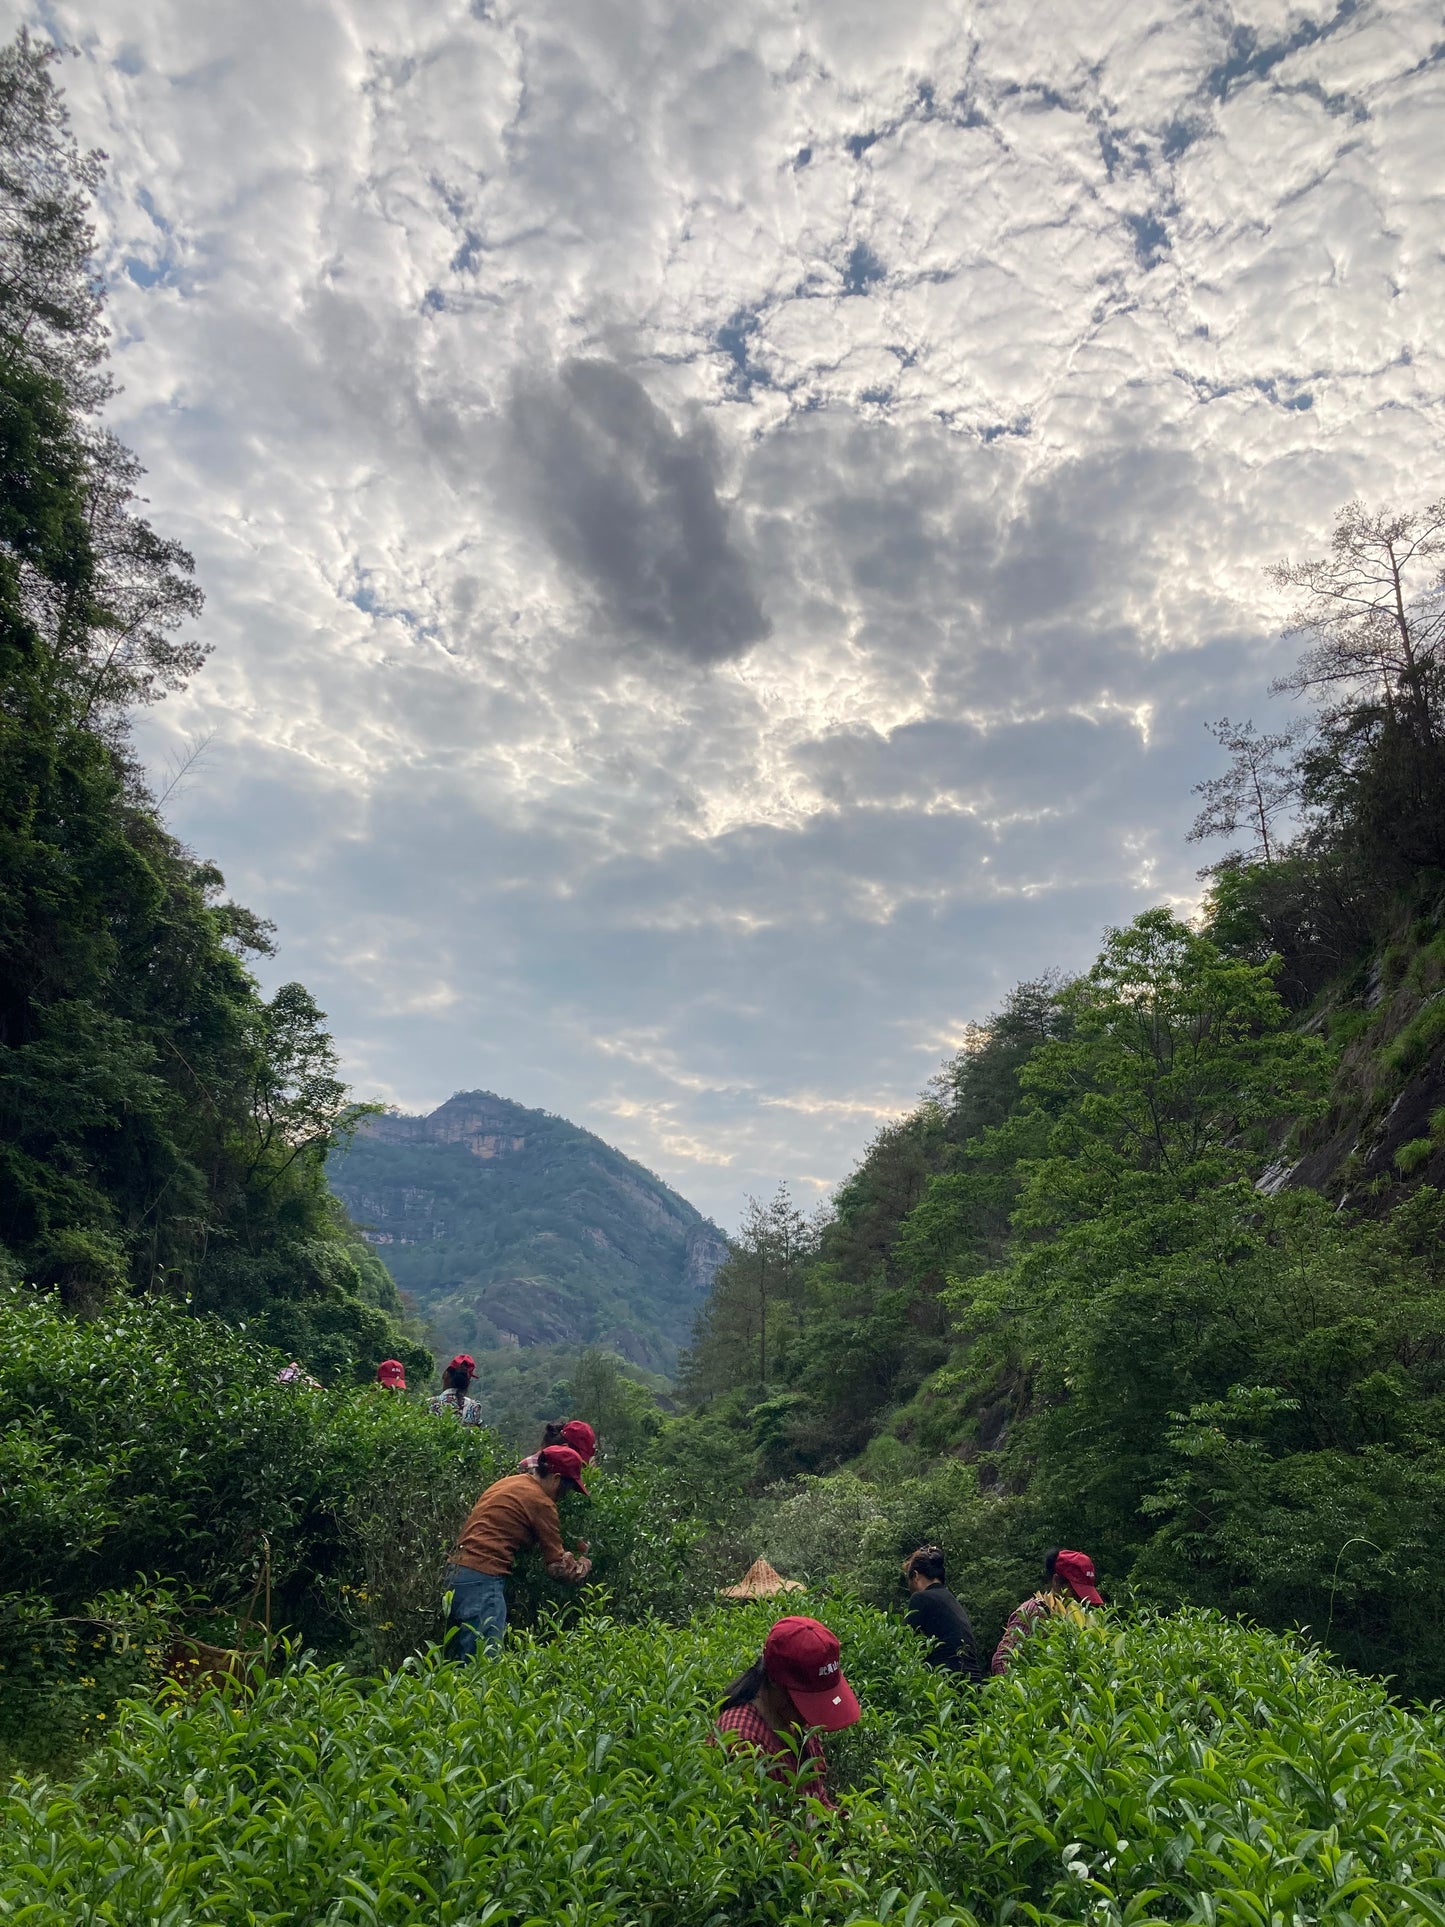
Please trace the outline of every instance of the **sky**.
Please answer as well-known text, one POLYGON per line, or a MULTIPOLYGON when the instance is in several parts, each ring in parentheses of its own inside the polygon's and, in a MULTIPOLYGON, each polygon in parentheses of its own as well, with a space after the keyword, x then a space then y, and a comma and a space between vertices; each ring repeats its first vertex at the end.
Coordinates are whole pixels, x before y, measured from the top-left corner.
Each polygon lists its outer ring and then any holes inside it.
POLYGON ((1443 490, 1445 40, 1438 5, 1201 0, 765 0, 50 0, 7 14, 79 49, 61 72, 79 137, 110 156, 98 225, 120 392, 110 421, 146 464, 152 519, 195 551, 212 657, 189 691, 140 717, 136 739, 161 788, 192 746, 207 747, 165 802, 174 830, 279 930, 264 982, 306 981, 327 1011, 357 1094, 418 1111, 482 1087, 592 1127, 730 1227, 749 1192, 820 1200, 1018 978, 1088 966, 1104 930, 1156 903, 1198 904, 1193 785, 1221 766, 1207 723, 1282 713, 1268 686, 1294 659, 1267 564, 1324 549, 1334 512, 1353 495, 1412 507, 1443 490))

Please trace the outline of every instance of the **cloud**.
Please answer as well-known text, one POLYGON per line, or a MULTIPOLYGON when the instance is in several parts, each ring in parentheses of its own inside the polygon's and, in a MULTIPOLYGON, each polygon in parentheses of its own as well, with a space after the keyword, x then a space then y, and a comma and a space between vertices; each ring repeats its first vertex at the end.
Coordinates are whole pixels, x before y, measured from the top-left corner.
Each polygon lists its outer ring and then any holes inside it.
POLYGON ((846 1172, 880 1117, 911 1101, 964 1021, 986 1016, 1018 977, 1087 964, 1104 925, 1196 891, 1192 783, 1218 768, 1209 719, 1266 712, 1261 693, 1291 658, 1262 566, 1323 544, 1340 501, 1437 492, 1444 375, 1437 141, 1445 70, 1433 0, 1292 12, 1274 0, 979 1, 801 0, 783 16, 766 0, 534 0, 527 8, 422 0, 46 0, 45 22, 83 49, 63 70, 81 137, 113 157, 101 228, 120 381, 113 424, 147 461, 153 518, 196 551, 214 656, 190 693, 144 718, 140 747, 160 767, 174 741, 217 731, 205 772, 174 807, 178 830, 281 928, 280 972, 314 985, 360 1088, 417 1108, 481 1084, 588 1122, 731 1222, 744 1192, 846 1172))
POLYGON ((636 638, 701 667, 735 658, 771 632, 747 564, 731 539, 727 510, 719 495, 720 469, 715 435, 704 418, 679 431, 670 423, 633 375, 606 361, 572 358, 550 379, 522 378, 510 404, 511 452, 526 504, 557 556, 595 593, 602 612, 626 638, 636 638))

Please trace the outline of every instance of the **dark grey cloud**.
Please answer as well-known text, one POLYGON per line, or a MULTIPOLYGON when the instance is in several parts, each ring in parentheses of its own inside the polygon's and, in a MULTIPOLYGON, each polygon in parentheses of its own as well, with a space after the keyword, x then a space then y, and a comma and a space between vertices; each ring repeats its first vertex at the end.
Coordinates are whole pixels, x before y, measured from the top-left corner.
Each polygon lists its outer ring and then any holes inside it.
POLYGON ((564 363, 553 378, 519 383, 510 407, 512 450, 524 500, 553 550, 596 597, 604 613, 625 638, 643 641, 701 666, 734 659, 771 632, 747 562, 732 541, 727 508, 719 494, 720 470, 714 435, 701 418, 682 430, 672 424, 635 377, 609 361, 575 358, 564 363))

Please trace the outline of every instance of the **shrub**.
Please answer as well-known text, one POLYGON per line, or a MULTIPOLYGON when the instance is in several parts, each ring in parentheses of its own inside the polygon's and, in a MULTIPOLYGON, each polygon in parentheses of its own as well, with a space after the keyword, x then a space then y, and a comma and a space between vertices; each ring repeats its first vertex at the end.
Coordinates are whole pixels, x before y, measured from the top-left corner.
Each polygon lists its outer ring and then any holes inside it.
POLYGON ((218 1321, 180 1316, 172 1305, 139 1303, 91 1321, 72 1318, 47 1297, 16 1289, 0 1293, 0 1430, 8 1473, 0 1484, 0 1591, 44 1591, 62 1612, 76 1608, 98 1591, 128 1586, 142 1573, 159 1573, 191 1585, 246 1595, 260 1563, 262 1536, 269 1538, 275 1578, 283 1584, 311 1557, 318 1535, 325 1536, 326 1466, 317 1439, 334 1400, 275 1384, 279 1358, 218 1321))
POLYGON ((973 1466, 947 1460, 927 1474, 885 1483, 865 1480, 850 1472, 805 1478, 793 1487, 776 1489, 761 1508, 754 1528, 758 1547, 785 1575, 813 1583, 836 1582, 877 1607, 902 1601, 901 1558, 922 1543, 941 1543, 949 1560, 949 1582, 970 1612, 981 1651, 991 1649, 1009 1612, 1038 1584, 1041 1556, 1026 1502, 981 1493, 973 1466))
POLYGON ((11 1758, 54 1768, 79 1755, 103 1737, 118 1701, 127 1695, 152 1693, 160 1683, 180 1602, 168 1588, 151 1586, 97 1596, 79 1613, 57 1617, 44 1596, 0 1595, 0 1764, 11 1758))
MULTIPOLYGON (((365 1388, 327 1394, 276 1383, 282 1357, 216 1319, 188 1317, 164 1302, 136 1303, 92 1320, 76 1320, 41 1294, 0 1286, 0 1661, 16 1677, 36 1624, 97 1614, 97 1595, 117 1596, 161 1582, 179 1607, 240 1610, 265 1566, 271 1580, 276 1623, 333 1656, 355 1650, 370 1665, 392 1665, 438 1636, 443 1560, 468 1509, 487 1484, 515 1468, 515 1454, 495 1433, 432 1416, 422 1403, 365 1388)), ((583 1596, 548 1579, 533 1555, 522 1558, 512 1588, 512 1619, 525 1627, 545 1613, 568 1620, 608 1597, 612 1616, 675 1615, 691 1601, 695 1530, 647 1471, 603 1469, 590 1478, 593 1502, 563 1499, 563 1529, 594 1547, 594 1583, 583 1596)), ((68 1663, 66 1641, 40 1639, 48 1685, 25 1673, 28 1710, 0 1731, 26 1757, 51 1759, 54 1748, 27 1751, 16 1735, 47 1733, 47 1694, 65 1694, 95 1667, 68 1663)), ((124 1691, 131 1675, 111 1668, 90 1691, 96 1707, 108 1706, 106 1678, 124 1691)), ((149 1612, 140 1593, 120 1618, 149 1612)), ((218 1644, 226 1628, 197 1626, 218 1644)))
POLYGON ((1445 1039, 1445 992, 1440 992, 1424 1005, 1397 1035, 1383 1053, 1385 1063, 1401 1078, 1408 1078, 1423 1068, 1445 1039))
POLYGON ((827 1605, 869 1727, 827 1742, 848 1815, 815 1831, 755 1763, 706 1744, 721 1685, 756 1652, 770 1614, 755 1609, 709 1612, 683 1631, 594 1620, 551 1644, 524 1639, 500 1658, 463 1671, 423 1660, 366 1689, 336 1669, 303 1664, 255 1689, 173 1709, 133 1708, 69 1790, 18 1781, 0 1803, 0 1915, 47 1927, 87 1920, 225 1927, 242 1920, 468 1927, 584 1922, 593 1927, 794 1927, 831 1923, 974 1927, 980 1922, 1433 1921, 1445 1910, 1445 1729, 1439 1716, 1411 1717, 1302 1646, 1197 1611, 1129 1626, 1060 1624, 1029 1639, 1009 1676, 969 1695, 927 1676, 911 1634, 866 1608, 827 1605))
MULTIPOLYGON (((1194 1409, 1175 1432, 1179 1471, 1147 1505, 1164 1523, 1135 1565, 1131 1578, 1143 1596, 1165 1605, 1188 1599, 1208 1601, 1276 1625, 1306 1625, 1351 1664, 1390 1676, 1397 1692, 1423 1701, 1445 1694, 1445 1645, 1439 1624, 1438 1525, 1445 1513, 1445 1454, 1435 1442, 1417 1441, 1408 1453, 1386 1442, 1357 1450, 1271 1453, 1266 1439, 1281 1401, 1270 1388, 1239 1389, 1229 1399, 1194 1409)), ((1358 1382, 1341 1408, 1340 1419, 1384 1435, 1413 1430, 1422 1420, 1399 1373, 1380 1372, 1358 1382)))
POLYGON ((1404 1143, 1397 1150, 1394 1157, 1395 1166, 1402 1175, 1408 1176, 1428 1162, 1436 1147, 1430 1137, 1422 1137, 1404 1143))
POLYGON ((1420 945, 1412 962, 1409 974, 1409 981, 1413 987, 1427 994, 1433 993, 1445 978, 1445 935, 1435 935, 1426 940, 1425 934, 1430 928, 1428 923, 1416 924, 1412 934, 1420 945))
POLYGON ((324 1597, 359 1636, 368 1662, 389 1668, 438 1637, 444 1563, 459 1526, 482 1489, 516 1467, 513 1453, 489 1430, 440 1421, 419 1403, 364 1393, 358 1397, 314 1402, 312 1411, 328 1509, 334 1525, 334 1543, 316 1543, 312 1569, 323 1575, 324 1597))

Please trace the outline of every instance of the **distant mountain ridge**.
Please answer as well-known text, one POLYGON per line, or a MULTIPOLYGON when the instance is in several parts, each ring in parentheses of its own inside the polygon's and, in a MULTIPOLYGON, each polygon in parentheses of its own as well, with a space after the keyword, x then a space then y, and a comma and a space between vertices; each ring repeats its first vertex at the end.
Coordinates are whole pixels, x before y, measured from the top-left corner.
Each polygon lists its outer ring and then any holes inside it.
POLYGON ((330 1161, 331 1185, 403 1290, 412 1296, 446 1347, 487 1350, 600 1343, 651 1369, 671 1371, 728 1248, 722 1233, 660 1179, 592 1133, 550 1113, 524 1107, 487 1091, 460 1092, 427 1116, 391 1111, 366 1121, 349 1147, 330 1161))

